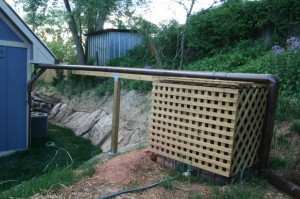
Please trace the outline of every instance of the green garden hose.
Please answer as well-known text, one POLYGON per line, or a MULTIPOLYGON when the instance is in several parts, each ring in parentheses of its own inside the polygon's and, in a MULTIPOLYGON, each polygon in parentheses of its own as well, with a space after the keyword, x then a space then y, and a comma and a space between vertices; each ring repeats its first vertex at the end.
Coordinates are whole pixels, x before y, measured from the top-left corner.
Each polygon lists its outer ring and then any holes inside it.
POLYGON ((143 187, 134 188, 126 189, 121 191, 106 195, 106 196, 98 198, 99 199, 107 199, 115 197, 119 195, 126 194, 124 193, 129 193, 133 192, 140 191, 152 188, 160 184, 168 181, 173 180, 179 177, 181 175, 177 175, 177 176, 163 180, 160 181, 156 183, 143 187))

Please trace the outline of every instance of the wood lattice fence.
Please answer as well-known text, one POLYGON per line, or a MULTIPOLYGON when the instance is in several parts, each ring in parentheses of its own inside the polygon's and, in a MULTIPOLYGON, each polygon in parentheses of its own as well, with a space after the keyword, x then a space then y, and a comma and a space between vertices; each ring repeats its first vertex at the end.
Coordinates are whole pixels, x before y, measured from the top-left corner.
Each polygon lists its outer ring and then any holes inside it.
POLYGON ((153 83, 152 98, 151 121, 149 129, 150 135, 150 147, 151 151, 157 154, 227 177, 234 176, 245 169, 254 165, 258 160, 258 152, 260 145, 267 98, 267 89, 265 85, 249 82, 225 81, 218 80, 179 78, 158 78, 153 83))

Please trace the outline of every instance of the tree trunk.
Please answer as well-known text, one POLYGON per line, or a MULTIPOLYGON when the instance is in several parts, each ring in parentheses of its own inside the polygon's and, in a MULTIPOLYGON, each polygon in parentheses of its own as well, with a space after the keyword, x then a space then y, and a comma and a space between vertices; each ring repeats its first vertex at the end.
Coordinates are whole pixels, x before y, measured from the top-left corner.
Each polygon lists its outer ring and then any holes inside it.
POLYGON ((82 45, 81 37, 78 34, 77 28, 76 26, 76 22, 70 6, 69 0, 64 0, 65 7, 67 11, 69 19, 68 23, 73 39, 76 46, 78 61, 80 65, 85 65, 86 63, 84 51, 82 45))
POLYGON ((180 70, 183 70, 184 61, 185 47, 185 43, 187 35, 187 27, 189 23, 190 16, 192 12, 192 10, 196 0, 192 0, 192 2, 190 8, 187 12, 186 20, 183 30, 183 32, 181 40, 181 48, 180 65, 180 70))

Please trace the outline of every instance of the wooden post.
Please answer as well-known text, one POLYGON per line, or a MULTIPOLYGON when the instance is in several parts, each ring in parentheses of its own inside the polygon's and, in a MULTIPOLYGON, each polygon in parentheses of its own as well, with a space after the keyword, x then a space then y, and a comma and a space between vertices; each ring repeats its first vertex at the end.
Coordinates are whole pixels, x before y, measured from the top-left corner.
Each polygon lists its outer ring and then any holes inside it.
POLYGON ((119 125, 120 107, 120 101, 121 85, 121 81, 119 77, 119 74, 114 74, 114 92, 113 107, 112 126, 111 146, 111 151, 109 151, 113 154, 116 154, 118 149, 118 135, 119 125))

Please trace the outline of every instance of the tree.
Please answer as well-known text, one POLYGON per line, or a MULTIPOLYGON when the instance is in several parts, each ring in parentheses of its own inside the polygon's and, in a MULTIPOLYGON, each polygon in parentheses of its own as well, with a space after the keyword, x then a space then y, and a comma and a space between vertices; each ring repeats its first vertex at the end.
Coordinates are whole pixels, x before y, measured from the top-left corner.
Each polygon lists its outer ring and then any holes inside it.
POLYGON ((180 70, 183 70, 184 60, 185 49, 185 45, 187 34, 187 27, 189 23, 190 17, 192 13, 193 8, 195 4, 196 0, 190 0, 190 6, 188 7, 182 2, 184 1, 174 1, 176 2, 184 7, 184 8, 186 12, 186 18, 185 23, 183 27, 183 31, 181 39, 181 45, 180 50, 181 48, 180 57, 180 70))
POLYGON ((109 18, 109 16, 113 14, 119 10, 124 10, 124 15, 132 15, 134 12, 134 8, 147 4, 148 0, 77 0, 16 0, 24 5, 24 10, 27 14, 26 20, 35 30, 39 27, 44 28, 48 25, 44 23, 46 18, 50 15, 53 10, 65 12, 67 17, 59 23, 64 24, 68 24, 68 28, 71 33, 74 42, 76 47, 77 55, 79 64, 86 64, 87 60, 87 39, 86 35, 95 31, 103 29, 103 25, 109 18))
MULTIPOLYGON (((188 31, 187 33, 187 28, 190 22, 192 13, 194 6, 197 1, 198 0, 188 0, 189 3, 190 1, 190 5, 188 6, 186 5, 184 0, 172 0, 182 6, 183 6, 186 12, 186 18, 185 23, 183 26, 183 28, 180 47, 180 70, 183 70, 184 62, 185 52, 185 48, 187 37, 188 31)), ((215 4, 226 1, 227 0, 214 0, 211 5, 207 8, 205 9, 207 10, 213 7, 215 4)), ((204 9, 200 10, 203 11, 204 11, 204 9)))

